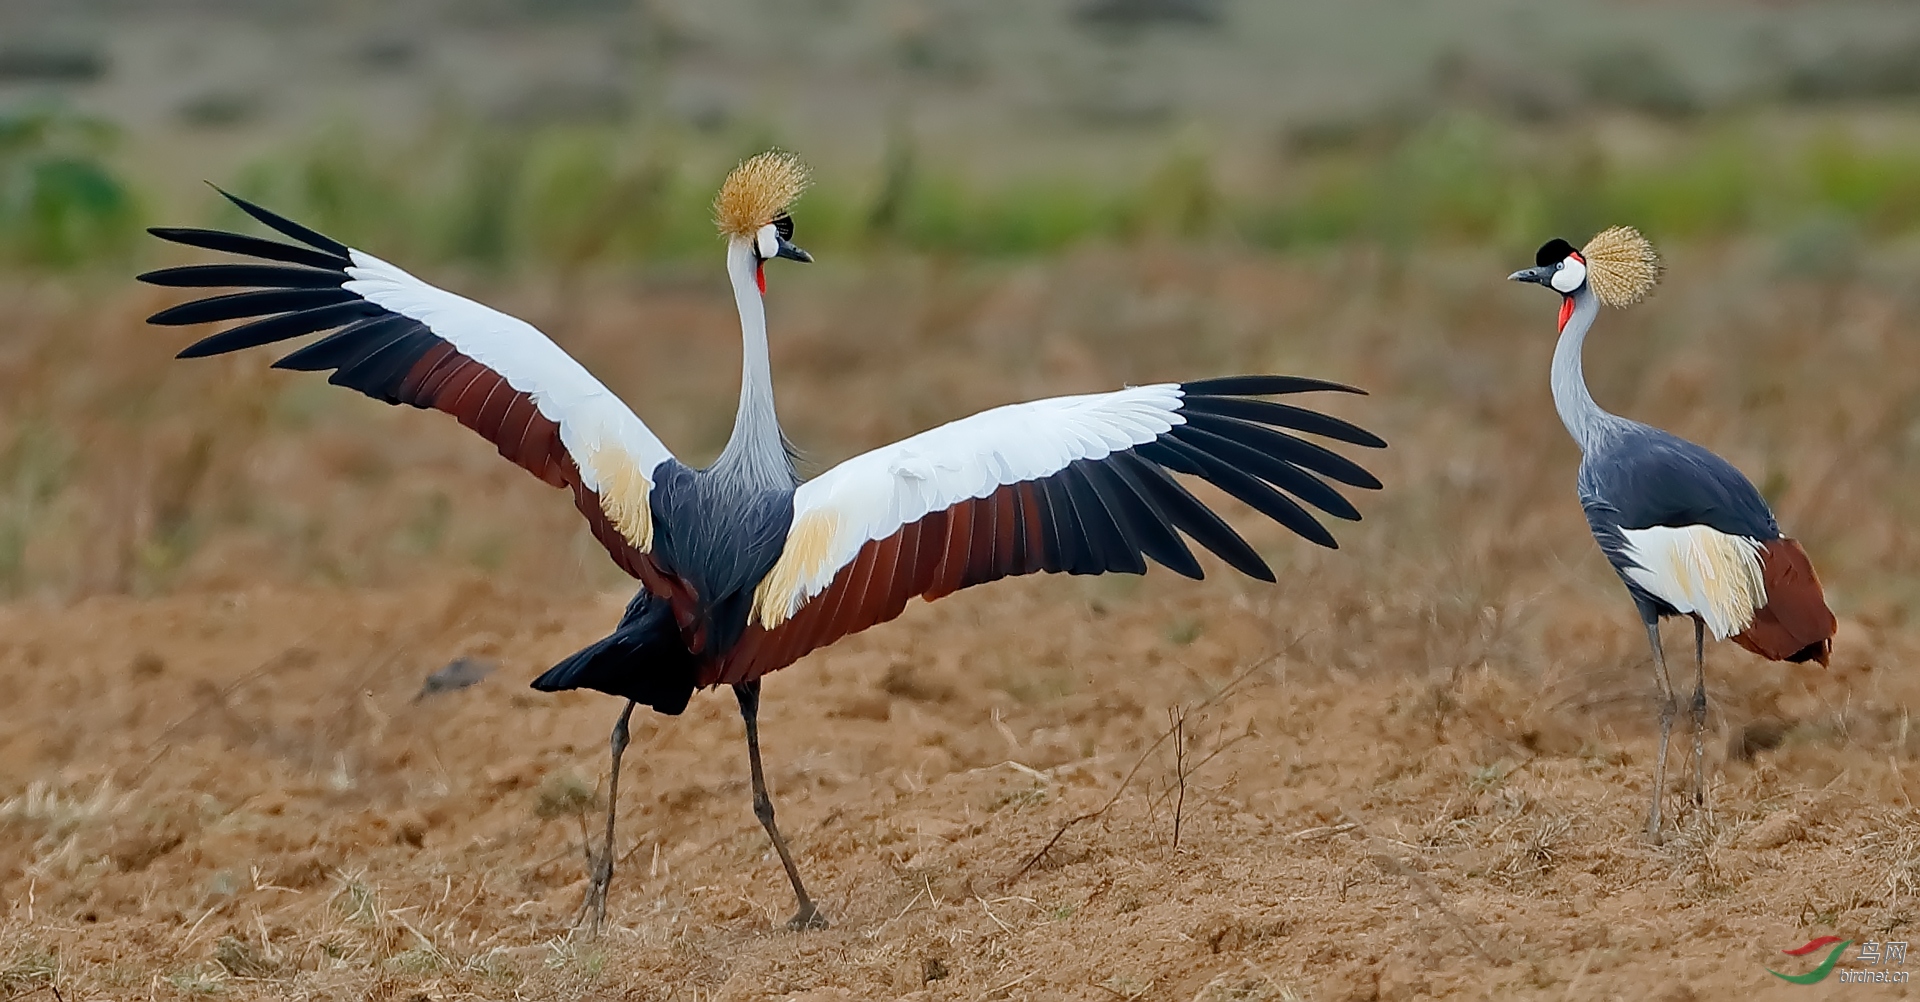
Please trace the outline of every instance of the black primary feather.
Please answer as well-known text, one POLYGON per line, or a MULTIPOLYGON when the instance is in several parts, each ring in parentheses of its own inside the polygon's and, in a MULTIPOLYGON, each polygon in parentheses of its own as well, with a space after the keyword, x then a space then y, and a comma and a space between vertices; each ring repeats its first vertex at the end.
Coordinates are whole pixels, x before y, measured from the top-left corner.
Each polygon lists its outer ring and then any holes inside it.
POLYGON ((389 315, 378 307, 364 301, 356 299, 297 312, 281 314, 234 327, 203 339, 182 350, 177 356, 183 358, 206 357, 282 341, 366 319, 389 315))
POLYGON ((388 403, 399 403, 398 395, 393 392, 402 382, 414 363, 440 340, 422 327, 400 332, 391 342, 373 347, 360 359, 349 366, 342 366, 329 377, 329 383, 353 388, 388 403))
POLYGON ((331 270, 339 270, 342 275, 351 262, 348 257, 246 235, 223 231, 174 227, 150 227, 147 232, 158 238, 183 245, 222 252, 331 270))
POLYGON ((1211 413, 1257 423, 1288 428, 1369 448, 1385 448, 1387 443, 1376 435, 1346 421, 1312 410, 1278 402, 1242 397, 1201 395, 1188 395, 1182 402, 1182 412, 1211 413))
POLYGON ((344 244, 223 190, 215 186, 215 190, 250 216, 282 234, 328 254, 344 259, 351 259, 351 249, 344 244))
POLYGON ((1183 393, 1194 395, 1217 396, 1240 396, 1275 395, 1317 391, 1333 391, 1364 395, 1365 391, 1348 385, 1309 377, 1282 375, 1240 375, 1197 380, 1179 384, 1183 393))
MULTIPOLYGON (((220 192, 255 219, 309 246, 297 246, 240 234, 188 228, 153 228, 154 236, 188 246, 255 257, 280 264, 226 263, 188 265, 157 270, 138 276, 148 284, 181 288, 251 287, 245 291, 202 298, 158 312, 148 322, 169 327, 232 320, 251 320, 197 341, 178 354, 186 359, 234 352, 327 331, 333 332, 276 360, 275 368, 309 371, 335 370, 328 380, 391 404, 401 403, 398 390, 417 361, 444 341, 419 321, 393 313, 346 289, 350 262, 347 246, 234 196, 220 192)), ((416 406, 430 406, 430 401, 410 400, 416 406)))
POLYGON ((1380 489, 1382 485, 1371 473, 1340 454, 1264 425, 1190 409, 1185 415, 1189 425, 1230 438, 1296 466, 1351 486, 1364 489, 1380 489))
POLYGON ((241 263, 223 263, 180 266, 150 271, 137 276, 138 281, 158 286, 180 288, 222 288, 265 287, 291 289, 298 288, 327 288, 340 286, 345 275, 338 271, 280 265, 241 263))
POLYGON ((1125 527, 1087 477, 1081 464, 1076 462, 1063 469, 1058 476, 1063 480, 1079 511, 1088 537, 1098 542, 1095 558, 1102 571, 1124 573, 1145 574, 1146 560, 1127 532, 1125 527))
POLYGON ((1143 457, 1157 462, 1167 452, 1184 453, 1185 457, 1203 469, 1203 478, 1306 539, 1331 549, 1337 548, 1337 543, 1328 531, 1296 503, 1257 478, 1207 451, 1177 438, 1164 437, 1138 450, 1143 457))
POLYGON ((1093 550, 1094 541, 1087 539, 1087 530, 1065 485, 1056 477, 1049 477, 1035 482, 1036 486, 1048 500, 1048 508, 1051 513, 1053 538, 1059 563, 1055 566, 1070 574, 1098 574, 1102 569, 1093 550))
POLYGON ((163 326, 182 326, 306 310, 340 303, 364 300, 346 289, 337 287, 320 289, 271 289, 230 294, 189 302, 159 312, 148 318, 147 323, 163 326))
POLYGON ((1267 454, 1239 439, 1188 424, 1176 427, 1170 434, 1177 439, 1211 454, 1339 518, 1350 521, 1360 521, 1360 513, 1341 495, 1323 482, 1285 461, 1267 454))
POLYGON ((1244 539, 1216 513, 1202 503, 1161 467, 1132 451, 1112 454, 1107 461, 1113 468, 1125 475, 1141 494, 1167 517, 1168 521, 1202 546, 1242 573, 1260 580, 1271 582, 1276 580, 1272 570, 1244 539))
POLYGON ((1162 514, 1142 496, 1118 468, 1103 462, 1080 460, 1075 463, 1093 489, 1098 492, 1124 535, 1147 557, 1186 577, 1199 578, 1200 569, 1192 554, 1162 514))
POLYGON ((364 356, 369 342, 383 346, 401 331, 418 323, 408 318, 383 311, 375 315, 361 319, 278 359, 272 364, 273 368, 298 371, 325 371, 349 364, 364 356))
MULTIPOLYGON (((1053 503, 1043 484, 1027 484, 1024 493, 1031 498, 1035 510, 1034 517, 1038 522, 1038 534, 1041 541, 1040 554, 1027 554, 1029 568, 1033 570, 1063 570, 1068 565, 1063 555, 1059 518, 1053 510, 1053 503)), ((1032 529, 1027 527, 1021 538, 1027 540, 1032 529)))

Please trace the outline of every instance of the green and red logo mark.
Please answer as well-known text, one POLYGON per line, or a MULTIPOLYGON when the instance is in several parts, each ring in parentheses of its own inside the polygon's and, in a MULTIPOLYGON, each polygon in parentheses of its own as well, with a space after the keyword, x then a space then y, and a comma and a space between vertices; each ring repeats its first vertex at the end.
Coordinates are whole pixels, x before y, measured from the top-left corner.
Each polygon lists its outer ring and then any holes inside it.
POLYGON ((1784 954, 1797 957, 1806 956, 1834 944, 1823 960, 1813 970, 1797 975, 1784 974, 1768 967, 1768 972, 1781 980, 1796 984, 1809 985, 1821 982, 1831 974, 1844 951, 1852 944, 1853 940, 1842 940, 1841 937, 1829 935, 1817 938, 1799 947, 1783 950, 1784 954))

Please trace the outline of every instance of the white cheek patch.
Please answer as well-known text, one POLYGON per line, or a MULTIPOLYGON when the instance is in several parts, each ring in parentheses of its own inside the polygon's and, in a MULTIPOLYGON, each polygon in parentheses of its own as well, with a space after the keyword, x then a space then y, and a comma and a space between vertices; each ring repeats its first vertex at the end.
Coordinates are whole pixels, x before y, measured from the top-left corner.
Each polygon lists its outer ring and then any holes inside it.
POLYGON ((772 224, 761 227, 756 236, 756 240, 759 256, 764 260, 771 260, 778 252, 778 237, 776 229, 772 224))
POLYGON ((1587 270, 1585 264, 1572 256, 1563 261, 1561 266, 1550 279, 1551 286, 1564 294, 1571 294, 1586 282, 1587 270))

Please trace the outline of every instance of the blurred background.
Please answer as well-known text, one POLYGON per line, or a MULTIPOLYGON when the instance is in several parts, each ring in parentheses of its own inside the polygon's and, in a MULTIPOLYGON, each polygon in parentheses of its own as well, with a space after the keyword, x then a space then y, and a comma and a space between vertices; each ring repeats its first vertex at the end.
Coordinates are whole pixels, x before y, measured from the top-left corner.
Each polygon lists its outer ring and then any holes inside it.
POLYGON ((403 3, 11 0, 0 8, 0 86, 6 251, 15 262, 72 267, 126 248, 133 222, 213 213, 202 179, 229 186, 411 261, 560 268, 669 259, 712 250, 705 212, 714 174, 744 153, 776 143, 805 153, 821 170, 806 212, 811 239, 829 249, 876 245, 955 254, 1027 254, 1092 240, 1233 239, 1266 250, 1353 241, 1535 245, 1539 232, 1586 231, 1605 219, 1631 218, 1671 239, 1762 230, 1791 236, 1808 263, 1847 241, 1900 234, 1920 210, 1911 106, 1920 89, 1920 12, 1909 3, 1592 3, 1555 9, 1491 0, 1249 3, 1226 0, 710 0, 407 0, 403 3))
MULTIPOLYGON (((1523 260, 1543 239, 1631 221, 1670 249, 1741 247, 1746 273, 1835 281, 1911 256, 1920 213, 1920 8, 1904 3, 1597 3, 1554 8, 1485 0, 1250 3, 1227 0, 486 0, 384 3, 8 0, 0 6, 0 257, 15 305, 8 351, 19 373, 77 344, 56 318, 85 325, 64 293, 127 307, 89 337, 123 338, 140 363, 113 377, 97 362, 35 376, 1 405, 0 589, 162 586, 220 522, 207 428, 166 430, 180 388, 217 365, 161 366, 168 335, 140 331, 130 273, 172 258, 139 231, 150 223, 242 225, 203 182, 213 182, 467 292, 506 287, 573 320, 620 289, 649 303, 719 287, 708 205, 717 178, 740 157, 775 144, 801 152, 818 170, 799 225, 835 282, 919 267, 922 281, 989 281, 1040 261, 1144 249, 1303 262, 1360 254, 1390 297, 1408 268, 1470 250, 1489 253, 1488 274, 1523 260), (141 456, 89 490, 136 498, 134 524, 109 526, 66 488, 89 478, 84 436, 132 436, 141 456), (88 433, 63 407, 108 420, 88 433)), ((600 364, 643 368, 642 416, 710 446, 724 431, 724 405, 685 409, 728 385, 701 381, 686 338, 647 358, 609 357, 600 364), (683 394, 643 384, 676 357, 683 394)), ((340 406, 323 388, 274 379, 250 418, 222 417, 221 434, 340 406)), ((431 550, 463 519, 440 490, 388 530, 431 550)), ((321 545, 296 511, 268 534, 324 563, 321 545)), ((791 415, 831 459, 848 427, 822 428, 803 410, 791 415)), ((871 361, 886 345, 840 336, 834 349, 871 361)), ((588 333, 562 324, 555 337, 593 355, 588 333)), ((497 565, 512 547, 466 540, 497 565)), ((906 271, 878 284, 911 299, 906 271)), ((230 370, 257 382, 260 358, 230 370)), ((204 392, 232 391, 225 373, 204 392)))
POLYGON ((56 983, 100 997, 767 997, 829 983, 938 997, 1263 999, 1470 996, 1620 997, 1695 982, 1705 997, 1755 997, 1774 949, 1830 932, 1892 936, 1912 922, 1920 859, 1910 788, 1920 585, 1920 3, 1373 0, 0 0, 0 678, 15 700, 0 722, 0 999, 56 983), (1323 552, 1209 492, 1282 580, 1034 577, 955 595, 809 658, 768 681, 767 742, 782 820, 840 931, 802 942, 771 934, 788 903, 747 807, 732 701, 707 694, 682 719, 647 718, 629 756, 614 939, 596 948, 566 939, 580 894, 580 825, 599 805, 611 700, 527 695, 523 682, 611 626, 630 591, 568 503, 454 423, 268 368, 270 351, 176 363, 195 333, 143 324, 182 295, 133 283, 140 270, 205 258, 143 236, 147 224, 260 228, 218 198, 208 181, 539 326, 622 395, 684 460, 709 461, 730 430, 740 336, 708 205, 727 168, 770 145, 795 150, 816 169, 795 234, 819 263, 768 269, 779 411, 808 471, 977 409, 1035 396, 1237 372, 1299 372, 1363 385, 1373 396, 1312 401, 1383 434, 1392 448, 1359 456, 1387 484, 1323 552), (1600 318, 1586 366, 1601 405, 1702 441, 1746 470, 1815 559, 1842 625, 1832 670, 1816 673, 1709 648, 1714 808, 1663 849, 1640 842, 1653 737, 1644 638, 1573 497, 1576 452, 1550 406, 1553 297, 1502 281, 1543 242, 1619 223, 1645 230, 1670 266, 1651 301, 1600 318), (1133 780, 1141 788, 1008 891, 993 891, 1062 823, 1133 780), (1160 736, 1174 707, 1187 707, 1208 785, 1193 787, 1160 736), (468 691, 428 696, 421 680, 459 656, 499 669, 468 691), (1177 780, 1191 816, 1176 853, 1164 794, 1177 780))

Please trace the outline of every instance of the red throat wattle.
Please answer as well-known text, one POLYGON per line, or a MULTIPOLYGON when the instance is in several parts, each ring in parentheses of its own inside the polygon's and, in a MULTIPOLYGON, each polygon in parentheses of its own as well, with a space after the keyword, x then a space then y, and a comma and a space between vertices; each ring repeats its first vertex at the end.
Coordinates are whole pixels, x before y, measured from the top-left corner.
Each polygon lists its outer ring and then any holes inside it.
POLYGON ((1558 315, 1557 326, 1557 331, 1563 331, 1572 314, 1574 306, 1574 299, 1570 296, 1564 296, 1558 315))
MULTIPOLYGON (((764 274, 764 262, 760 262, 756 264, 755 280, 760 293, 764 296, 766 289, 766 284, 764 274)), ((1561 324, 1564 326, 1564 316, 1561 324)))

